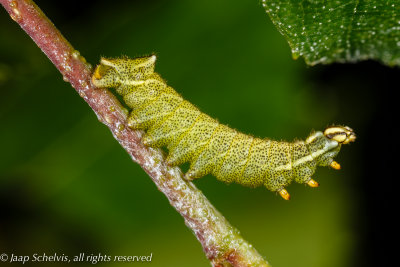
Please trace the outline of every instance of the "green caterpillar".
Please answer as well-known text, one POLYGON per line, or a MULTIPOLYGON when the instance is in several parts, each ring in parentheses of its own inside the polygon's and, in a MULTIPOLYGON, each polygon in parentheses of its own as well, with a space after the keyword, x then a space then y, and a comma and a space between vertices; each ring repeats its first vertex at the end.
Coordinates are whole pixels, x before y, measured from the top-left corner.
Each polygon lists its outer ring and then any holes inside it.
POLYGON ((102 59, 93 74, 92 81, 96 87, 107 88, 115 88, 118 94, 122 95, 125 102, 132 110, 128 118, 128 124, 130 128, 147 130, 143 140, 144 145, 155 147, 167 147, 169 154, 166 160, 172 167, 190 161, 190 169, 185 175, 185 179, 192 180, 210 173, 220 180, 228 183, 235 182, 246 186, 255 187, 263 185, 269 190, 278 192, 285 200, 291 197, 285 187, 293 181, 307 184, 312 187, 317 187, 318 183, 311 178, 315 171, 317 166, 330 166, 336 169, 340 169, 340 165, 332 159, 340 152, 341 144, 346 144, 355 140, 356 136, 351 128, 344 126, 335 126, 329 127, 323 132, 313 132, 305 141, 287 142, 280 142, 267 139, 261 139, 241 133, 222 124, 202 112, 196 107, 184 99, 172 88, 168 86, 158 74, 154 72, 156 55, 131 59, 130 58, 102 59))

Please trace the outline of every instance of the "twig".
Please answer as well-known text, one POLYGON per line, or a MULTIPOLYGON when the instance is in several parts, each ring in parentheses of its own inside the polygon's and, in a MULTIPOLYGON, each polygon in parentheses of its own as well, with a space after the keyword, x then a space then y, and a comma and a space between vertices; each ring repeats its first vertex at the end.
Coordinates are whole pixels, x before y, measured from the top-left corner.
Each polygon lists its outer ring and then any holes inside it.
POLYGON ((91 67, 81 55, 68 42, 38 7, 31 0, 0 0, 1 3, 10 15, 34 41, 54 64, 63 76, 64 80, 69 82, 91 107, 101 122, 108 126, 115 138, 129 154, 147 173, 161 192, 165 194, 171 204, 183 217, 187 226, 192 230, 202 245, 206 255, 214 266, 271 266, 258 253, 253 247, 242 238, 236 229, 232 227, 222 215, 211 205, 207 199, 192 183, 185 181, 179 168, 169 167, 164 161, 161 151, 144 146, 141 142, 142 132, 133 130, 126 126, 126 111, 115 97, 107 90, 96 89, 91 83, 91 67))

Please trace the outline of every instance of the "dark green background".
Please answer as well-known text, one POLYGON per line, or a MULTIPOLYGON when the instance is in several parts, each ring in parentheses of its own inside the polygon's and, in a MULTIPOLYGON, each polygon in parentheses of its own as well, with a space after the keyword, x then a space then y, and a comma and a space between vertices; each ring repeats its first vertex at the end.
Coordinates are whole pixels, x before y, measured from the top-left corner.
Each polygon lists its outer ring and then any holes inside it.
MULTIPOLYGON (((209 176, 194 182, 214 205, 271 264, 276 267, 382 266, 394 256, 389 250, 395 209, 393 181, 396 176, 394 151, 397 147, 395 130, 397 103, 392 84, 399 75, 399 69, 391 69, 374 62, 365 62, 360 64, 307 67, 302 60, 292 61, 288 44, 274 27, 258 1, 221 0, 207 1, 116 1, 99 1, 40 1, 36 2, 75 48, 94 66, 101 56, 113 57, 124 55, 132 57, 156 53, 158 57, 156 70, 179 92, 205 112, 236 129, 258 136, 289 140, 306 137, 312 129, 319 130, 334 123, 352 126, 358 135, 356 143, 344 147, 337 160, 343 166, 341 171, 320 167, 314 177, 322 185, 317 190, 296 183, 287 188, 293 199, 288 202, 263 188, 253 189, 233 184, 229 186, 209 176)), ((128 265, 175 266, 209 266, 200 244, 181 218, 138 165, 133 162, 87 105, 61 76, 52 64, 4 10, 0 10, 0 253, 23 255, 63 253, 71 258, 78 253, 112 255, 153 255, 152 263, 132 263, 128 265)), ((129 264, 108 262, 107 266, 124 266, 129 264)))

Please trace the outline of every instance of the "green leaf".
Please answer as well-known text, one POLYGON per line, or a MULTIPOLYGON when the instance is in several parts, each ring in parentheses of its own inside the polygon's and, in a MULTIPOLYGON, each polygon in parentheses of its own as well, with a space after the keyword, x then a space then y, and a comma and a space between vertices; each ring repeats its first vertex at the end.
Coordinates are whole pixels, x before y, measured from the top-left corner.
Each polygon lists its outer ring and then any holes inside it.
POLYGON ((263 0, 263 6, 280 32, 286 37, 292 50, 294 59, 303 56, 307 64, 312 65, 320 63, 327 64, 333 62, 354 62, 369 59, 375 59, 391 66, 400 64, 400 1, 396 0, 383 1, 379 0, 263 0))

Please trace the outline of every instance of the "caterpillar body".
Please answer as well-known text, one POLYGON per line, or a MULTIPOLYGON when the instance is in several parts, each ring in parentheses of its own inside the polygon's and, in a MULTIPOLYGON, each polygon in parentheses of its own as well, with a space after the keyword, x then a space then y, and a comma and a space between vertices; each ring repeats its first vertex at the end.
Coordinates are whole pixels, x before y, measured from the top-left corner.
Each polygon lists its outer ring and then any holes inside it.
POLYGON ((311 178, 315 171, 317 166, 330 166, 336 169, 340 169, 340 165, 333 160, 340 150, 342 144, 346 144, 354 141, 356 137, 352 129, 346 126, 335 126, 329 127, 323 132, 318 131, 311 133, 305 141, 297 141, 292 143, 258 138, 241 133, 222 124, 202 112, 196 107, 184 99, 172 88, 154 71, 156 55, 146 57, 134 58, 118 58, 114 59, 102 58, 100 64, 96 67, 92 79, 93 84, 97 87, 106 88, 115 88, 118 94, 122 95, 125 102, 132 110, 128 118, 129 127, 147 131, 142 141, 145 145, 155 147, 167 147, 169 153, 166 161, 173 166, 190 162, 190 168, 185 175, 185 179, 192 180, 210 173, 220 180, 229 183, 234 182, 251 187, 264 186, 269 190, 278 192, 285 199, 289 199, 290 196, 285 187, 293 181, 306 184, 312 187, 317 187, 318 183, 311 178))

